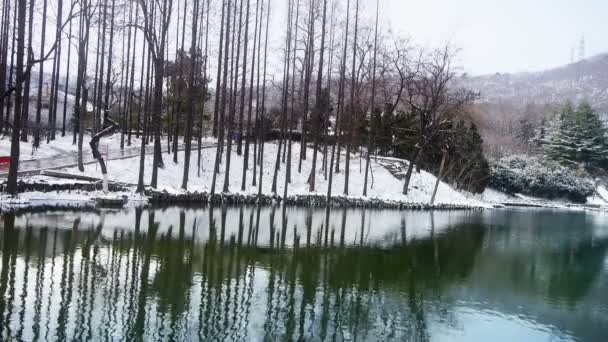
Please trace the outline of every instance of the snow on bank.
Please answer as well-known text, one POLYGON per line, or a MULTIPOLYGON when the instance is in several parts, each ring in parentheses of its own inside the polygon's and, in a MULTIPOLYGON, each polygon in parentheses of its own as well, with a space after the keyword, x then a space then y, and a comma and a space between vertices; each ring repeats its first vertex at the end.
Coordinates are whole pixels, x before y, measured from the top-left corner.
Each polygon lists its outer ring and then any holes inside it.
MULTIPOLYGON (((389 201, 395 201, 419 203, 429 203, 436 179, 433 175, 424 171, 413 175, 408 196, 401 194, 403 182, 394 177, 388 170, 372 159, 367 198, 389 201)), ((215 149, 202 149, 202 165, 200 178, 197 174, 197 151, 193 150, 190 164, 188 191, 211 192, 212 170, 215 157, 215 149)), ((173 163, 171 155, 163 154, 165 168, 159 169, 158 182, 158 189, 177 194, 185 192, 181 189, 183 173, 184 152, 178 152, 178 164, 173 163)), ((307 160, 302 162, 302 172, 298 173, 299 144, 292 144, 292 182, 288 186, 288 195, 309 195, 307 180, 312 168, 312 150, 308 149, 307 160)), ((139 157, 110 161, 108 167, 109 179, 113 181, 136 184, 138 179, 139 157)), ((229 191, 233 193, 256 194, 259 189, 252 185, 252 163, 248 171, 245 191, 241 191, 243 157, 236 155, 236 147, 232 154, 229 178, 229 191)), ((451 204, 477 206, 486 206, 483 202, 466 196, 442 182, 439 187, 436 200, 436 204, 451 204)), ((350 198, 363 198, 362 193, 363 189, 365 160, 360 160, 358 154, 351 157, 349 189, 350 198)), ((278 145, 272 142, 265 145, 264 155, 262 188, 264 194, 271 194, 272 180, 278 145)), ((313 194, 326 196, 328 183, 321 168, 323 157, 323 153, 318 153, 317 167, 316 188, 313 194)), ((341 159, 342 171, 338 174, 334 174, 332 195, 342 195, 344 187, 344 155, 341 159)), ((101 174, 93 164, 85 165, 85 172, 81 173, 76 167, 63 170, 69 173, 100 178, 101 174)), ((226 155, 225 153, 216 182, 216 193, 222 192, 225 178, 226 155)), ((281 168, 277 181, 277 193, 282 196, 285 183, 285 164, 281 164, 281 168)), ((150 183, 153 155, 147 155, 145 161, 145 183, 150 183)))
MULTIPOLYGON (((74 155, 78 153, 77 145, 73 143, 73 137, 71 132, 64 137, 57 135, 56 139, 47 144, 46 137, 41 137, 42 140, 39 148, 34 151, 32 143, 33 139, 31 136, 28 142, 20 142, 20 161, 26 161, 51 158, 61 156, 74 155)), ((115 134, 103 138, 100 144, 100 153, 105 154, 107 150, 116 151, 120 151, 121 138, 121 134, 115 134)), ((0 137, 0 156, 9 156, 11 147, 10 136, 0 137)), ((131 146, 127 146, 128 137, 125 134, 124 143, 125 148, 139 148, 142 141, 133 134, 131 141, 131 146)), ((87 134, 83 138, 83 154, 91 154, 89 143, 91 136, 87 134)), ((166 148, 167 144, 167 140, 161 140, 161 147, 166 148)), ((215 142, 215 140, 205 138, 202 142, 215 142)))
MULTIPOLYGON (((585 205, 575 204, 567 200, 559 200, 555 199, 551 200, 543 198, 535 197, 519 194, 512 195, 492 188, 486 188, 482 194, 475 196, 478 200, 496 205, 502 205, 509 204, 511 205, 534 206, 556 208, 562 208, 579 209, 585 205)), ((586 206, 595 206, 604 207, 608 206, 608 196, 603 197, 608 194, 605 187, 599 186, 596 191, 596 194, 587 198, 586 206)))

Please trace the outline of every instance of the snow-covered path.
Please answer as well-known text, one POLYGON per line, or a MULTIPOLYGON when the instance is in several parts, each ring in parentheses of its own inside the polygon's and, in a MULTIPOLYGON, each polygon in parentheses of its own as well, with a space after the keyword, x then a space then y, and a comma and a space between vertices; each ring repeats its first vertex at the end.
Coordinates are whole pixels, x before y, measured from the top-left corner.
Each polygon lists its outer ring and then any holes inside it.
MULTIPOLYGON (((20 157, 19 168, 19 175, 26 175, 43 170, 66 168, 75 166, 78 162, 78 158, 76 146, 72 145, 70 136, 67 140, 64 136, 60 141, 44 145, 33 155, 38 158, 33 158, 25 153, 25 160, 20 157)), ((127 158, 136 157, 140 156, 140 140, 138 139, 129 147, 121 149, 118 139, 111 139, 108 141, 103 141, 100 145, 100 151, 103 155, 105 160, 109 161, 127 158)), ((96 162, 87 143, 83 143, 83 164, 96 162)), ((215 147, 215 143, 203 141, 202 146, 203 149, 215 147)), ((145 154, 152 154, 154 148, 152 143, 146 146, 145 154)), ((168 152, 168 147, 166 142, 161 144, 161 148, 164 153, 168 152)), ((6 178, 8 170, 2 170, 0 173, 0 178, 6 178)), ((183 150, 185 146, 183 143, 178 145, 178 150, 183 150)), ((198 149, 198 144, 193 142, 192 150, 198 149)), ((22 150, 24 144, 22 143, 22 150)), ((119 135, 114 136, 119 137, 119 135)))

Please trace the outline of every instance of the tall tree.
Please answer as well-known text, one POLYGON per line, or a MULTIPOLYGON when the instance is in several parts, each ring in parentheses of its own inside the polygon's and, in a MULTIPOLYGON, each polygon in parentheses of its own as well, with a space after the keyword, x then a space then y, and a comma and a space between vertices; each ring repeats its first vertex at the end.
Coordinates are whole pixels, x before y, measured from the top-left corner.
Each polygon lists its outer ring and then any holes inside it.
POLYGON ((284 65, 284 72, 282 85, 283 89, 280 118, 279 116, 281 135, 279 141, 276 158, 271 189, 272 194, 276 194, 277 190, 277 179, 280 166, 281 150, 284 144, 283 143, 285 135, 285 130, 287 110, 288 88, 290 76, 289 76, 291 64, 289 58, 291 54, 291 29, 292 7, 292 1, 288 0, 287 17, 287 24, 285 44, 284 65))
POLYGON ((154 159, 153 163, 152 176, 150 184, 152 188, 156 188, 158 180, 158 168, 164 166, 162 159, 160 140, 161 122, 163 91, 163 85, 165 57, 165 49, 167 42, 167 34, 169 27, 172 12, 173 0, 153 0, 152 4, 158 11, 155 16, 150 10, 148 1, 144 0, 138 0, 141 8, 144 21, 144 27, 143 32, 148 44, 154 64, 154 89, 153 104, 152 121, 154 133, 154 159), (159 19, 157 24, 155 19, 159 19))
POLYGON ((70 20, 69 23, 68 38, 67 36, 68 51, 67 64, 64 93, 63 106, 62 121, 62 125, 61 136, 65 138, 66 131, 67 104, 68 93, 70 81, 70 69, 72 41, 72 20, 70 20))
MULTIPOLYGON (((4 115, 5 99, 9 97, 5 95, 7 82, 7 68, 12 67, 8 62, 8 49, 10 25, 11 0, 2 1, 2 14, 0 17, 0 86, 0 133, 4 132, 5 120, 4 115)), ((8 110, 6 114, 8 122, 8 110)), ((6 102, 10 104, 10 101, 6 102)))
MULTIPOLYGON (((199 0, 193 0, 192 19, 191 45, 190 50, 190 63, 191 61, 189 80, 189 109, 187 115, 185 130, 185 144, 184 167, 182 189, 187 190, 189 171, 192 137, 192 130, 195 107, 196 93, 197 87, 195 74, 197 74, 197 36, 199 13, 199 0)), ((177 135, 173 138, 177 140, 177 135)), ((173 152, 177 155, 177 150, 173 152)))
POLYGON ((220 107, 218 113, 219 117, 218 138, 214 168, 212 179, 211 191, 211 195, 215 195, 216 177, 219 172, 219 168, 221 157, 224 134, 224 125, 227 99, 228 93, 227 85, 228 81, 228 56, 230 45, 230 27, 231 21, 230 17, 232 0, 227 0, 226 11, 226 23, 224 41, 224 54, 222 78, 221 97, 220 107))
POLYGON ((250 0, 247 0, 246 8, 244 40, 242 71, 241 90, 241 96, 239 110, 239 119, 237 147, 237 154, 242 156, 243 132, 243 125, 245 105, 246 86, 247 64, 247 57, 249 37, 249 26, 250 4, 250 0))
MULTIPOLYGON (((21 141, 27 142, 28 130, 28 120, 30 97, 31 77, 31 73, 28 73, 25 77, 23 100, 22 120, 22 124, 21 141)), ((32 0, 29 7, 28 32, 28 43, 27 64, 30 64, 34 57, 33 50, 33 28, 34 16, 35 0, 32 0)))
MULTIPOLYGON (((229 179, 231 160, 233 135, 234 119, 236 108, 236 104, 238 77, 238 62, 240 57, 242 18, 242 14, 243 0, 241 0, 239 7, 238 35, 236 40, 237 48, 236 58, 233 61, 232 68, 234 72, 233 91, 228 122, 228 137, 227 135, 226 162, 225 175, 224 181, 223 192, 229 192, 229 179)), ((235 13, 234 19, 236 23, 236 7, 235 13)), ((234 45, 232 51, 234 54, 234 45)), ((234 33, 233 35, 233 43, 234 41, 234 33)), ((236 6, 236 0, 234 5, 236 6)))
MULTIPOLYGON (((42 102, 42 97, 44 77, 44 63, 41 63, 39 67, 38 91, 36 107, 36 120, 34 130, 34 139, 33 144, 34 148, 38 148, 40 144, 40 134, 42 102)), ((41 34, 40 59, 43 59, 45 51, 46 22, 47 20, 47 0, 43 0, 42 25, 41 30, 41 34)))
POLYGON ((62 31, 61 23, 62 25, 63 5, 63 0, 57 0, 57 17, 55 41, 57 45, 55 51, 52 81, 50 104, 48 113, 49 113, 48 117, 49 131, 47 137, 47 144, 50 140, 54 140, 56 135, 56 120, 58 100, 59 77, 60 73, 62 45, 62 41, 61 37, 62 31))
MULTIPOLYGON (((264 59, 262 88, 260 116, 260 121, 263 122, 264 120, 266 89, 267 64, 268 46, 268 41, 269 27, 271 8, 271 0, 268 1, 267 10, 266 23, 264 45, 264 59)), ((258 196, 261 196, 263 188, 263 184, 262 180, 263 174, 264 143, 264 128, 262 123, 260 130, 259 145, 260 143, 260 162, 258 192, 258 196)))
MULTIPOLYGON (((318 152, 319 140, 323 114, 327 115, 328 106, 324 106, 324 99, 322 86, 324 66, 323 67, 324 59, 326 32, 327 1, 328 0, 323 0, 323 16, 322 23, 321 42, 319 62, 316 90, 316 99, 315 112, 313 120, 313 135, 314 139, 313 148, 313 158, 311 172, 309 182, 309 192, 315 192, 317 155, 318 152)), ((326 105, 329 105, 327 101, 326 105)))
POLYGON ((25 27, 27 0, 18 0, 16 4, 17 12, 17 34, 16 57, 16 72, 14 108, 13 123, 11 139, 11 162, 9 166, 9 170, 7 186, 7 192, 11 195, 17 195, 17 178, 20 150, 19 145, 21 123, 22 85, 24 78, 24 60, 25 38, 25 27))
POLYGON ((356 113, 355 98, 356 76, 356 67, 357 41, 358 30, 359 8, 359 0, 356 0, 355 19, 352 63, 350 98, 350 114, 348 118, 348 135, 346 143, 345 170, 344 191, 344 195, 349 195, 350 162, 350 155, 353 142, 353 133, 355 129, 355 119, 356 113))
POLYGON ((375 105, 376 83, 376 74, 377 52, 378 30, 379 6, 379 0, 377 0, 376 9, 375 33, 374 38, 374 47, 372 67, 372 86, 370 104, 370 113, 368 138, 367 147, 366 161, 364 181, 363 196, 367 196, 368 177, 370 166, 370 156, 372 152, 372 135, 376 133, 374 133, 374 121, 375 105))
POLYGON ((337 150, 336 159, 336 165, 335 172, 340 173, 340 152, 343 132, 342 125, 345 101, 346 66, 348 43, 349 30, 350 10, 350 0, 347 0, 345 32, 344 37, 343 49, 338 88, 338 105, 336 117, 336 130, 335 134, 337 147, 334 149, 337 150))
POLYGON ((218 123, 221 95, 220 97, 221 90, 220 92, 221 81, 223 56, 224 50, 224 25, 226 14, 226 0, 222 0, 222 6, 220 28, 219 50, 218 54, 216 83, 215 92, 215 100, 214 104, 213 125, 212 134, 214 137, 218 137, 218 123))
MULTIPOLYGON (((250 140, 252 133, 251 125, 252 121, 253 103, 254 80, 256 61, 256 47, 259 51, 258 32, 258 18, 260 17, 259 12, 259 6, 262 1, 256 1, 256 11, 254 25, 254 40, 252 50, 251 70, 250 79, 248 109, 248 114, 246 134, 245 145, 245 149, 243 161, 241 189, 244 192, 246 188, 246 177, 249 166, 250 140)), ((254 168, 256 163, 256 154, 254 151, 254 168)), ((253 178, 255 184, 255 174, 253 178)))

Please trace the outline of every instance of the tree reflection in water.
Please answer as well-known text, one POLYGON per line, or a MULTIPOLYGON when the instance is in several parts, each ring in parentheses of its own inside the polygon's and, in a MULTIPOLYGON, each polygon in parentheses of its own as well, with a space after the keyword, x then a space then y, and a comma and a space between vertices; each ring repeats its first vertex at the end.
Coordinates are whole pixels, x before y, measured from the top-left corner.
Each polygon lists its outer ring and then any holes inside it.
POLYGON ((504 286, 517 291, 533 288, 540 297, 564 297, 573 305, 583 298, 601 269, 607 242, 594 240, 592 247, 585 240, 578 239, 562 248, 548 248, 529 254, 517 253, 510 255, 486 246, 499 244, 512 231, 486 228, 474 213, 445 220, 444 213, 420 213, 413 217, 401 212, 387 212, 396 217, 390 228, 380 227, 373 211, 351 211, 344 209, 305 210, 296 212, 285 207, 230 207, 222 206, 203 209, 134 209, 120 217, 130 217, 133 225, 113 218, 112 213, 71 213, 71 223, 60 222, 55 226, 46 226, 44 216, 8 213, 3 216, 0 286, 1 339, 34 340, 132 339, 155 340, 430 340, 437 320, 450 322, 458 302, 447 295, 453 287, 478 278, 478 270, 488 266, 521 268, 523 254, 536 269, 516 279, 518 283, 504 286), (427 228, 419 230, 421 219, 427 228))

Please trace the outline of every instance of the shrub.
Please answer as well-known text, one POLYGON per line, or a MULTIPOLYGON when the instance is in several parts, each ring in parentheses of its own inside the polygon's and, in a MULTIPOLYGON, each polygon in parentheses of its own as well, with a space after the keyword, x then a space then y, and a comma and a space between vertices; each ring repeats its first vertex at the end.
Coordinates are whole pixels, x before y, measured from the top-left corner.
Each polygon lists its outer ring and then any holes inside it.
POLYGON ((583 176, 576 175, 576 172, 553 161, 539 159, 541 158, 518 155, 504 157, 491 162, 490 186, 499 190, 511 193, 520 193, 533 196, 551 199, 564 198, 577 202, 582 203, 586 202, 586 198, 591 195, 595 190, 594 183, 583 176))

